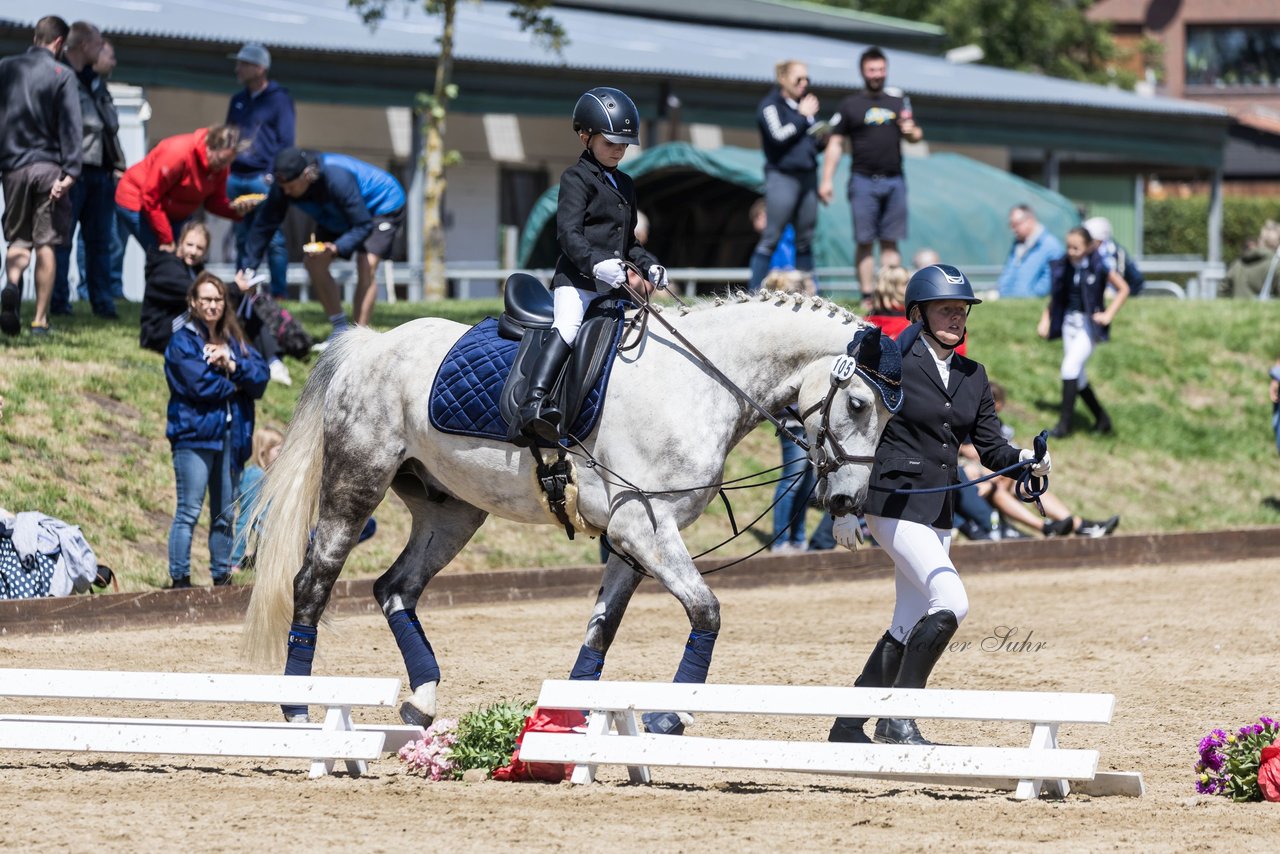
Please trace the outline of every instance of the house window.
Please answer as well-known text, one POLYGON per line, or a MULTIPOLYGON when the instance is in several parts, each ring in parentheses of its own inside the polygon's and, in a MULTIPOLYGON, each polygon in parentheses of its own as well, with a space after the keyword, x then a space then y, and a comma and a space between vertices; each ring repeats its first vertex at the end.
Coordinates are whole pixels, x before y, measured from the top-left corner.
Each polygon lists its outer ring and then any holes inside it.
POLYGON ((1239 26, 1187 27, 1186 84, 1190 86, 1201 86, 1221 88, 1268 87, 1280 87, 1280 26, 1239 26))

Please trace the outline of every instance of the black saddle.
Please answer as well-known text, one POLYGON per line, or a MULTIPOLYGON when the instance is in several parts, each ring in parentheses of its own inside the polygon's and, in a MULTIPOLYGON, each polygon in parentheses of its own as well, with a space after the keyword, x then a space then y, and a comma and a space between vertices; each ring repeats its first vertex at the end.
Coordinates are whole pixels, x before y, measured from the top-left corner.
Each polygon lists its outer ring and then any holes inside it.
MULTIPOLYGON (((500 413, 509 426, 518 422, 517 412, 525 396, 530 370, 549 336, 559 334, 553 330, 554 304, 552 294, 540 280, 528 274, 516 273, 508 278, 504 295, 504 311, 499 320, 499 336, 520 342, 516 357, 499 399, 500 413)), ((563 414, 562 424, 566 430, 576 422, 584 402, 614 355, 618 325, 623 322, 628 301, 609 297, 597 300, 588 307, 567 364, 550 395, 563 414)), ((509 440, 521 444, 522 436, 508 436, 509 440)))

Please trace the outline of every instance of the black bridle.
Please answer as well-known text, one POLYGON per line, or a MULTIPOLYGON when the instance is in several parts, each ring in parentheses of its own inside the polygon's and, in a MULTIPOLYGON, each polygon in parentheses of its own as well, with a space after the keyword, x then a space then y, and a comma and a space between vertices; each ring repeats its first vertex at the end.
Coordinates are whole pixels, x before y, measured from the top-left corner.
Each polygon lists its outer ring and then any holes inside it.
POLYGON ((856 350, 854 355, 838 357, 831 371, 829 388, 823 400, 812 405, 799 415, 803 424, 816 412, 820 411, 821 416, 812 447, 805 448, 814 467, 817 481, 821 482, 829 475, 847 464, 874 464, 875 456, 849 454, 843 447, 830 426, 830 412, 836 395, 839 389, 848 385, 856 371, 856 350))

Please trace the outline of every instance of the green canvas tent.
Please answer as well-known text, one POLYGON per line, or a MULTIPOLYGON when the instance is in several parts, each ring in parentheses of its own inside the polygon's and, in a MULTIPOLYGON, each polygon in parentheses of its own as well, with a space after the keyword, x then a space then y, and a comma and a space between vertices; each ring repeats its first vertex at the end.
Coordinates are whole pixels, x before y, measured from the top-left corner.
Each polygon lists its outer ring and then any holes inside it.
MULTIPOLYGON (((650 249, 669 267, 746 267, 756 240, 746 211, 763 190, 764 160, 760 151, 736 147, 700 150, 680 141, 651 148, 622 163, 622 169, 635 179, 639 204, 651 221, 650 249)), ((941 153, 922 158, 904 158, 909 197, 909 238, 901 246, 905 260, 922 247, 934 248, 946 262, 961 266, 1003 264, 1013 239, 1007 225, 1008 210, 1017 203, 1029 203, 1049 231, 1060 236, 1080 221, 1072 202, 1055 192, 988 165, 958 154, 941 153)), ((836 172, 837 197, 830 206, 820 206, 814 249, 817 267, 851 269, 854 249, 850 211, 843 189, 848 182, 849 160, 845 157, 836 172)), ((559 187, 552 187, 537 200, 526 222, 519 249, 519 265, 528 268, 553 267, 558 253, 554 226, 559 187)))

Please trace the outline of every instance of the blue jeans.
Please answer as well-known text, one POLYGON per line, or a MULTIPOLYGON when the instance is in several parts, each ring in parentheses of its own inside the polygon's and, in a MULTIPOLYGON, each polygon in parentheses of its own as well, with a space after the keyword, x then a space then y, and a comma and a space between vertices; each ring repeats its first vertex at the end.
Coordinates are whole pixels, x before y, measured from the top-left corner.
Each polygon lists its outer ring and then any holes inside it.
MULTIPOLYGON (((287 278, 288 256, 283 230, 277 229, 271 238, 267 251, 267 258, 271 279, 271 293, 277 297, 287 297, 287 278)), ((269 193, 271 186, 262 174, 250 175, 233 173, 227 178, 226 191, 229 199, 252 193, 269 193)), ((236 266, 243 266, 245 245, 256 218, 260 205, 233 224, 236 247, 236 266)))
MULTIPOLYGON (((775 545, 786 544, 805 546, 805 516, 810 496, 815 484, 814 472, 803 449, 785 436, 780 436, 783 467, 779 476, 786 479, 778 482, 775 492, 775 504, 773 514, 775 545), (794 483, 790 478, 801 475, 794 483)), ((787 430, 794 437, 803 437, 803 427, 792 427, 787 430)))
POLYGON ((1280 404, 1275 404, 1273 408, 1272 424, 1275 435, 1278 454, 1280 452, 1280 404))
MULTIPOLYGON (((111 236, 114 229, 115 181, 110 169, 87 167, 71 188, 72 223, 80 222, 80 231, 86 247, 86 263, 81 265, 83 287, 87 286, 87 294, 96 315, 115 317, 116 311, 111 291, 111 236)), ((69 314, 71 310, 68 277, 73 243, 69 239, 55 249, 56 269, 51 311, 56 314, 69 314)))
MULTIPOLYGON (((114 299, 123 299, 123 262, 129 234, 112 211, 112 218, 110 268, 111 294, 114 299)), ((77 242, 77 263, 80 274, 80 282, 77 291, 80 300, 89 301, 87 283, 85 242, 82 234, 77 242)))
MULTIPOLYGON (((117 223, 136 239, 146 253, 158 248, 159 244, 157 237, 141 211, 134 211, 117 204, 116 209, 117 223)), ((180 224, 170 220, 170 226, 176 237, 180 230, 180 224)))
POLYGON ((170 577, 176 579, 189 578, 191 542, 207 490, 210 501, 210 521, 208 546, 211 559, 211 574, 214 579, 225 577, 231 570, 232 529, 235 512, 234 502, 239 474, 231 461, 230 430, 225 434, 223 448, 217 451, 182 448, 172 451, 176 484, 177 508, 170 532, 168 548, 170 577))

